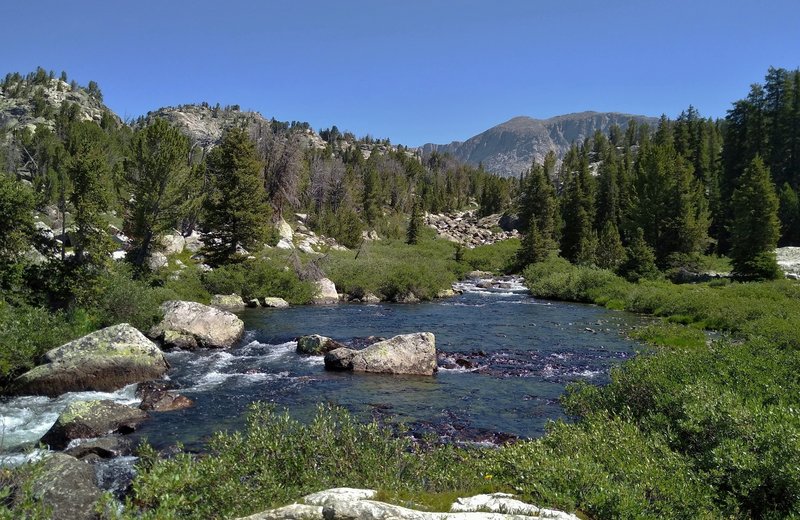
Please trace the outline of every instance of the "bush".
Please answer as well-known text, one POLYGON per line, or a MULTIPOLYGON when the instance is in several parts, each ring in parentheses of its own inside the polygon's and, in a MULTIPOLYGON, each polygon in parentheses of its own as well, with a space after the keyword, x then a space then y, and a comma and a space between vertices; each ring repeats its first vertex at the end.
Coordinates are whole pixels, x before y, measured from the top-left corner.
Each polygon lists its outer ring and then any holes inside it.
POLYGON ((487 271, 497 273, 506 273, 511 272, 514 266, 517 252, 520 246, 520 241, 517 239, 509 239, 489 245, 478 246, 472 249, 464 249, 462 252, 462 261, 467 265, 470 270, 474 270, 487 271))
POLYGON ((133 495, 128 501, 123 516, 127 518, 234 518, 289 503, 303 495, 332 487, 362 487, 406 491, 437 492, 452 489, 471 489, 484 483, 467 451, 443 446, 425 452, 404 437, 395 437, 390 430, 374 423, 362 424, 341 409, 321 406, 311 422, 305 425, 265 404, 254 404, 249 414, 246 429, 241 432, 216 434, 210 442, 208 454, 198 457, 184 453, 163 461, 146 450, 135 482, 133 495))
POLYGON ((257 259, 223 266, 202 275, 202 283, 208 293, 213 294, 238 294, 245 299, 262 298, 266 296, 281 297, 294 304, 308 303, 314 297, 312 284, 300 280, 295 272, 286 268, 287 261, 278 259, 257 259))

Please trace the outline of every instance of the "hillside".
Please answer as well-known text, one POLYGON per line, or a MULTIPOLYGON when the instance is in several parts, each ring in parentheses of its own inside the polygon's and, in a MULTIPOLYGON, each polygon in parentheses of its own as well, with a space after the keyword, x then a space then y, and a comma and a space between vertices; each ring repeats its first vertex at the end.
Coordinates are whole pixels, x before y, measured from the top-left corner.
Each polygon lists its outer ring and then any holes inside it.
POLYGON ((583 112, 558 116, 543 120, 520 116, 489 129, 463 142, 457 141, 445 145, 425 144, 422 148, 424 155, 434 151, 450 154, 457 159, 474 166, 482 163, 486 170, 502 176, 516 176, 530 167, 533 160, 542 161, 548 151, 554 150, 560 158, 569 148, 571 144, 589 137, 599 130, 605 133, 615 124, 625 129, 632 118, 640 123, 655 125, 657 118, 619 113, 583 112))

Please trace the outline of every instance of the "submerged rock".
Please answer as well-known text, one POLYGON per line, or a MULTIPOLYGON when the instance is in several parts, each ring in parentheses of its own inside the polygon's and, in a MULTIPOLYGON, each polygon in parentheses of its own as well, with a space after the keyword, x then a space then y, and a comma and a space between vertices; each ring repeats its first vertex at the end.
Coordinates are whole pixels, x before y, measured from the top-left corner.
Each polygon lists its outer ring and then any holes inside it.
POLYGON ((434 334, 427 332, 394 336, 390 339, 378 342, 360 351, 347 348, 339 348, 327 353, 325 357, 325 368, 333 370, 350 370, 362 372, 397 374, 432 375, 437 370, 435 340, 434 334))
POLYGON ((513 499, 511 495, 500 493, 458 499, 451 507, 450 512, 429 512, 415 510, 374 500, 377 491, 365 489, 336 488, 305 496, 298 503, 245 517, 238 520, 287 520, 291 519, 322 520, 381 520, 385 519, 406 520, 578 520, 578 516, 555 510, 545 509, 513 499))
POLYGON ((66 454, 82 460, 112 459, 120 456, 129 455, 131 452, 131 446, 128 440, 118 435, 110 435, 105 437, 90 439, 80 442, 74 443, 75 445, 65 450, 66 454))
POLYGON ((309 355, 323 355, 330 351, 344 347, 344 345, 330 338, 315 334, 299 337, 297 343, 296 352, 300 354, 309 355))
POLYGON ((16 393, 55 396, 72 391, 113 391, 132 383, 144 381, 161 377, 170 366, 157 346, 129 324, 120 324, 105 328, 49 351, 45 356, 45 363, 20 376, 15 382, 16 393))
POLYGON ((234 345, 244 334, 244 324, 235 314, 195 302, 175 301, 166 301, 161 307, 165 314, 163 320, 148 333, 151 337, 159 339, 168 347, 191 348, 193 339, 197 346, 212 348, 228 348, 234 345))
POLYGON ((137 388, 136 395, 142 398, 142 402, 139 406, 140 410, 162 412, 173 411, 188 408, 194 405, 194 402, 189 398, 170 390, 169 385, 166 381, 151 381, 140 384, 137 388))
POLYGON ((71 440, 100 437, 112 433, 131 433, 143 421, 148 418, 148 414, 142 410, 119 404, 109 400, 97 400, 93 401, 78 401, 70 403, 47 433, 41 438, 41 442, 56 450, 65 449, 71 440))
POLYGON ((94 469, 88 464, 68 455, 60 453, 52 453, 47 456, 42 465, 40 472, 36 474, 32 482, 33 497, 51 509, 51 520, 91 520, 99 517, 95 512, 95 506, 103 494, 102 490, 98 487, 94 469))

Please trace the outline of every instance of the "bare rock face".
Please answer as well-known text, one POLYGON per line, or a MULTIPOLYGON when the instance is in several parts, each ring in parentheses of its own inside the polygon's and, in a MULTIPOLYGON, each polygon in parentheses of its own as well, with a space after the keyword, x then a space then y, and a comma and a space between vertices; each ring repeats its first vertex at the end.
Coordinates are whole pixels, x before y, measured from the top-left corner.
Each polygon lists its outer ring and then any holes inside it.
POLYGON ((192 348, 192 339, 197 346, 212 348, 228 348, 234 345, 244 334, 244 324, 237 316, 232 313, 198 303, 173 300, 163 303, 161 307, 165 314, 162 322, 149 331, 149 336, 162 340, 167 347, 176 346, 180 348, 192 348))
POLYGON ((42 437, 41 442, 56 450, 65 449, 71 440, 100 437, 112 433, 129 433, 135 430, 137 425, 148 418, 148 414, 144 411, 107 400, 97 400, 95 401, 78 401, 70 403, 47 433, 42 437))
POLYGON ((545 509, 513 499, 512 495, 498 493, 458 499, 452 506, 449 512, 429 512, 415 510, 374 500, 377 491, 366 489, 336 488, 305 496, 295 504, 245 517, 238 520, 287 520, 291 519, 322 520, 382 520, 386 519, 403 520, 579 520, 576 515, 555 510, 545 509))
POLYGON ((20 376, 15 382, 16 393, 55 396, 72 391, 114 391, 132 383, 158 378, 166 372, 169 366, 160 349, 130 324, 119 324, 95 332, 49 351, 45 356, 45 363, 20 376))
POLYGON ((351 370, 359 372, 394 374, 427 375, 433 375, 437 368, 436 357, 435 338, 433 334, 428 332, 401 335, 375 343, 361 351, 347 348, 338 348, 327 353, 325 357, 325 368, 332 370, 351 370))
POLYGON ((51 453, 44 461, 41 471, 34 479, 32 485, 34 497, 39 501, 51 508, 51 519, 56 520, 93 520, 99 518, 94 509, 96 504, 102 496, 102 490, 98 487, 94 469, 88 464, 68 455, 60 453, 51 453))

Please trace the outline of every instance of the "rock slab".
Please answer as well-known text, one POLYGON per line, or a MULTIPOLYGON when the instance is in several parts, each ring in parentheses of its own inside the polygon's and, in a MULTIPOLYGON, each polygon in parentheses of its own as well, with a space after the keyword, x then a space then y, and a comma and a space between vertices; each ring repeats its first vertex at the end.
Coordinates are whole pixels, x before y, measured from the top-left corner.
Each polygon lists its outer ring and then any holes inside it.
POLYGON ((15 382, 15 393, 54 396, 73 391, 114 391, 132 383, 159 378, 166 372, 169 366, 162 353, 155 344, 129 324, 119 324, 95 332, 49 351, 45 356, 45 363, 20 376, 15 382))
POLYGON ((161 340, 167 347, 190 348, 194 345, 211 348, 228 348, 234 345, 244 334, 244 324, 235 314, 199 303, 173 300, 163 303, 161 308, 164 313, 164 319, 150 331, 149 336, 161 340))
POLYGON ((148 414, 144 411, 107 400, 96 400, 94 401, 78 401, 70 403, 47 433, 41 438, 41 442, 56 450, 64 449, 72 440, 101 437, 111 433, 130 433, 143 421, 148 418, 148 414))
POLYGON ((436 358, 435 337, 430 331, 410 334, 399 335, 389 339, 375 343, 361 351, 347 348, 339 348, 328 352, 325 356, 325 365, 327 369, 336 370, 349 370, 364 372, 392 374, 433 375, 437 368, 436 358))

